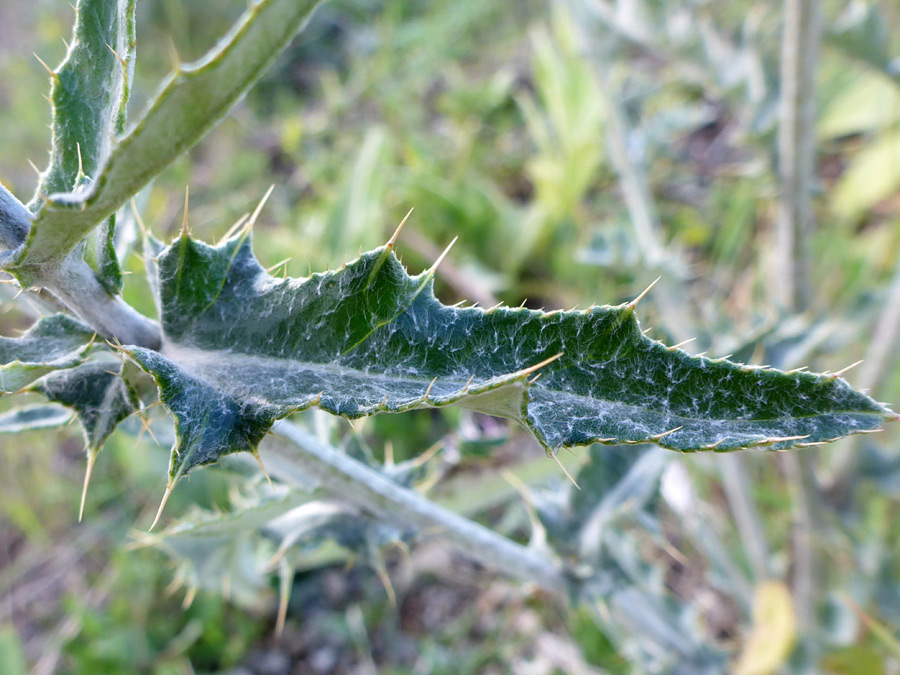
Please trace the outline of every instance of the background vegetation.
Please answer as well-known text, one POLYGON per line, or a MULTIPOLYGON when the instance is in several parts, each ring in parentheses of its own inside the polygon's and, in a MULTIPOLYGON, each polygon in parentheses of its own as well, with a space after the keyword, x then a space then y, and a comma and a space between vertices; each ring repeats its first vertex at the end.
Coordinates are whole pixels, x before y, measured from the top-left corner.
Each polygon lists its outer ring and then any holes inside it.
MULTIPOLYGON (((163 174, 137 201, 144 222, 163 239, 180 229, 185 184, 191 185, 190 224, 195 234, 215 241, 275 183, 277 187, 255 230, 257 256, 293 276, 327 268, 383 242, 410 207, 416 208, 399 244, 403 261, 415 272, 429 265, 452 237, 461 238, 437 278, 442 300, 557 308, 628 301, 662 273, 663 280, 642 305, 641 323, 669 344, 696 337, 688 349, 760 364, 834 371, 865 358, 846 378, 897 407, 900 373, 895 361, 900 297, 900 11, 894 3, 827 2, 816 72, 816 172, 808 306, 798 313, 778 301, 783 273, 775 226, 781 190, 778 141, 783 5, 769 0, 724 3, 578 0, 569 3, 331 0, 259 85, 199 146, 163 174)), ((770 657, 756 672, 900 673, 900 460, 897 430, 787 455, 681 456, 667 452, 656 473, 612 504, 615 453, 584 449, 565 459, 573 473, 590 460, 604 478, 578 495, 529 438, 496 419, 450 410, 375 417, 351 426, 312 415, 303 420, 344 444, 368 447, 378 462, 401 462, 442 444, 428 471, 411 479, 431 496, 521 541, 543 537, 565 556, 572 526, 604 506, 603 545, 616 581, 634 592, 627 616, 611 606, 569 607, 474 566, 438 540, 381 547, 368 560, 346 545, 310 549, 301 572, 286 580, 262 571, 273 552, 251 530, 206 549, 143 537, 163 488, 167 448, 119 431, 108 443, 97 466, 83 524, 77 524, 83 457, 74 428, 0 439, 0 672, 82 672, 448 672, 699 672, 670 655, 688 643, 748 669, 741 651, 770 657), (285 630, 276 634, 278 595, 291 587, 285 630), (777 619, 753 619, 754 600, 777 619)), ((47 74, 30 52, 51 64, 61 60, 74 16, 66 2, 12 0, 0 9, 0 181, 21 197, 34 189, 26 158, 42 166, 48 142, 47 74)), ((138 2, 138 63, 131 110, 135 116, 175 57, 187 61, 205 52, 244 9, 244 0, 138 2)), ((239 464, 193 474, 173 495, 166 516, 190 522, 252 502, 265 487, 239 464)), ((127 259, 126 299, 151 311, 139 255, 127 259)), ((4 298, 1 333, 29 325, 28 304, 4 298)))

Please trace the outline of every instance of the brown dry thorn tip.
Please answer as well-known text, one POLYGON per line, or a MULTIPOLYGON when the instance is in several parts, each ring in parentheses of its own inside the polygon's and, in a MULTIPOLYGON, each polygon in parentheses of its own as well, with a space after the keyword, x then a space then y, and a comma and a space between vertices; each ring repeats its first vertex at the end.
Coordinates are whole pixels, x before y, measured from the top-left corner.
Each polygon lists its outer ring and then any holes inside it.
POLYGON ((526 368, 518 372, 517 375, 522 376, 526 376, 561 358, 566 352, 561 352, 532 366, 526 368))
POLYGON ((80 146, 80 143, 76 142, 76 149, 78 161, 78 165, 77 178, 79 179, 84 177, 83 164, 82 154, 80 146))
POLYGON ((97 456, 97 452, 92 452, 89 447, 84 448, 87 453, 87 462, 81 498, 78 519, 78 523, 82 522, 83 514, 89 485, 95 461, 97 456))
POLYGON ((859 360, 853 363, 838 371, 832 373, 832 376, 839 377, 851 369, 863 363, 863 360, 859 360))
POLYGON ((168 45, 171 63, 173 71, 178 72, 182 70, 182 62, 176 46, 170 35, 168 38, 168 45))
POLYGON ((386 393, 381 403, 380 404, 380 408, 384 409, 385 408, 387 404, 388 394, 386 393))
POLYGON ((543 373, 538 373, 535 377, 528 381, 528 386, 532 385, 541 377, 543 373))
POLYGON ((576 489, 581 490, 580 486, 562 463, 554 452, 548 450, 547 454, 558 466, 562 470, 565 475, 575 487, 576 489))
POLYGON ((651 327, 648 327, 642 331, 642 335, 646 336, 652 329, 652 325, 651 327))
POLYGON ((38 61, 47 71, 54 80, 59 80, 59 75, 50 68, 37 54, 33 52, 34 56, 38 61))
POLYGON ((462 391, 464 393, 466 393, 475 377, 474 373, 469 379, 466 384, 462 391))
POLYGON ((442 439, 436 442, 418 457, 414 460, 412 466, 419 467, 426 463, 440 451, 444 446, 444 440, 442 439))
POLYGON ((191 606, 196 596, 196 586, 188 586, 182 605, 182 608, 186 610, 191 606))
POLYGON ((407 213, 401 221, 397 228, 388 241, 386 245, 389 250, 393 249, 394 246, 403 228, 415 208, 413 206, 407 213))
POLYGON ((250 213, 245 213, 238 219, 220 239, 219 244, 227 240, 233 236, 249 217, 250 213))
POLYGON ((324 389, 323 391, 320 391, 315 400, 313 404, 313 405, 318 406, 324 393, 324 389))
POLYGON ((705 449, 711 449, 709 450, 715 449, 722 443, 729 438, 729 436, 725 436, 720 439, 714 443, 705 446, 705 449))
POLYGON ((136 204, 134 197, 130 198, 130 204, 135 221, 139 228, 143 236, 146 237, 148 232, 142 219, 136 204))
POLYGON ((524 298, 518 307, 520 309, 524 308, 527 301, 527 298, 524 298))
POLYGON ((114 48, 107 43, 106 45, 108 48, 119 62, 123 68, 123 69, 127 69, 127 62, 118 54, 114 48))
POLYGON ((589 314, 597 305, 593 302, 590 306, 583 310, 582 311, 583 314, 589 314))
POLYGON ((268 200, 274 189, 275 185, 272 183, 258 204, 247 223, 246 230, 249 231, 255 226, 257 219, 268 200))
POLYGON ((427 388, 422 398, 423 401, 427 400, 428 397, 432 388, 436 382, 438 378, 436 376, 430 383, 427 388))
POLYGON ((630 302, 625 305, 626 308, 633 310, 638 304, 649 292, 656 284, 661 278, 661 276, 659 276, 642 292, 634 299, 630 302))
POLYGON ((183 215, 183 223, 181 233, 182 237, 188 237, 190 233, 188 225, 189 192, 189 187, 190 186, 186 185, 185 192, 185 201, 183 215))
POLYGON ((491 313, 503 306, 503 301, 500 302, 484 311, 487 313, 491 313))
POLYGON ((433 276, 435 273, 438 267, 454 245, 458 239, 458 236, 456 236, 438 257, 434 263, 428 271, 428 276, 433 276))
POLYGON ((260 455, 258 449, 254 449, 252 453, 253 457, 257 462, 262 472, 269 484, 272 489, 275 487, 272 480, 263 463, 260 455))
POLYGON ((690 343, 696 340, 695 336, 694 338, 690 338, 681 342, 677 343, 677 344, 667 348, 670 352, 681 348, 685 345, 690 343))
POLYGON ((148 531, 148 532, 152 531, 160 519, 166 504, 173 491, 174 483, 168 483, 167 485, 156 515, 148 531))
POLYGON ((677 431, 683 428, 683 424, 682 426, 677 427, 651 437, 652 441, 659 441, 664 437, 677 431))
POLYGON ((290 262, 293 258, 289 257, 283 260, 282 260, 266 269, 267 273, 270 273, 283 265, 286 267, 288 262, 290 262))

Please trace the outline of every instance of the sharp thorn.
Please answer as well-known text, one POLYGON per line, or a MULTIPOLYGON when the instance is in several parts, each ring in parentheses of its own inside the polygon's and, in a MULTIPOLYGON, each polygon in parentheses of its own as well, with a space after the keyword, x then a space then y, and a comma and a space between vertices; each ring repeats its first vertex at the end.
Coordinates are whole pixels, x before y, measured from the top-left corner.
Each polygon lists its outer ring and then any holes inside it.
POLYGON ((91 478, 94 465, 97 456, 97 452, 88 449, 87 456, 87 462, 79 510, 78 523, 82 522, 88 489, 91 478))
POLYGON ((274 189, 275 185, 272 183, 256 207, 249 220, 247 225, 247 229, 252 229, 256 222, 263 208, 268 200, 274 189))
POLYGON ((219 244, 227 240, 233 236, 249 217, 249 213, 245 213, 239 218, 219 240, 219 244))
POLYGON ((263 463, 260 455, 258 449, 253 453, 254 458, 257 462, 261 470, 268 482, 270 487, 274 489, 274 485, 263 463))
POLYGON ((457 235, 450 243, 439 256, 429 270, 429 276, 433 276, 437 269, 440 264, 449 252, 458 239, 457 235))
POLYGON ((41 170, 29 159, 27 160, 32 169, 36 172, 39 177, 41 176, 41 170))
POLYGON ((387 243, 387 248, 391 250, 394 246, 403 228, 415 208, 413 206, 407 213, 402 220, 390 238, 387 243))
POLYGON ((190 234, 188 224, 189 193, 189 186, 186 185, 185 194, 185 201, 183 215, 183 222, 182 229, 181 233, 182 237, 188 237, 190 234))
POLYGON ((530 374, 559 359, 564 355, 564 351, 553 356, 525 369, 518 371, 517 375, 522 376, 530 375, 530 374))
POLYGON ((137 225, 141 232, 143 237, 146 238, 148 233, 137 206, 134 196, 130 200, 131 209, 137 225))
POLYGON ((78 161, 77 181, 84 177, 83 164, 82 154, 80 146, 80 143, 76 142, 76 149, 78 161))
POLYGON ((667 348, 669 351, 673 351, 679 349, 685 345, 690 343, 696 340, 696 338, 690 338, 667 348))
POLYGON ((642 335, 646 336, 652 329, 652 325, 651 327, 648 327, 642 331, 642 335))
POLYGON ((153 530, 156 525, 159 521, 161 517, 166 504, 173 491, 173 484, 169 483, 167 486, 164 494, 155 517, 148 531, 149 532, 153 530))
POLYGON ((33 52, 34 56, 38 61, 46 70, 55 81, 59 78, 58 74, 51 69, 37 54, 33 52))
POLYGON ((116 51, 112 46, 107 43, 106 45, 108 48, 119 62, 123 68, 123 69, 127 69, 127 63, 116 51))
POLYGON ((633 310, 638 304, 649 292, 656 284, 661 278, 661 276, 659 276, 642 292, 634 299, 630 302, 625 306, 633 310))
POLYGON ((548 455, 558 466, 569 480, 575 487, 576 489, 581 490, 580 486, 562 463, 554 452, 548 451, 548 455))
POLYGON ((430 383, 427 388, 425 393, 422 398, 423 402, 427 400, 431 390, 438 378, 436 376, 430 383))
POLYGON ((860 360, 851 364, 840 370, 833 373, 834 376, 841 376, 848 371, 864 362, 860 360))
POLYGON ((683 428, 683 425, 678 427, 671 429, 662 433, 651 437, 653 441, 658 441, 664 437, 677 431, 683 428))

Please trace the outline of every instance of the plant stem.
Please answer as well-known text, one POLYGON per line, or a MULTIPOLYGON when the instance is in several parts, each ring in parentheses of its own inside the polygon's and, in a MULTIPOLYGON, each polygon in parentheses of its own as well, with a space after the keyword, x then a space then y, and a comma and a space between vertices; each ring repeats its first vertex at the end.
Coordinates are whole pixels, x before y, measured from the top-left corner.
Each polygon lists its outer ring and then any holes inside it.
POLYGON ((324 443, 295 424, 283 420, 275 425, 274 432, 298 447, 302 452, 291 456, 292 462, 301 464, 304 470, 319 480, 324 487, 369 513, 415 527, 422 531, 438 529, 449 540, 478 562, 521 580, 534 583, 543 589, 556 595, 564 594, 568 588, 568 582, 560 565, 550 558, 528 549, 470 520, 444 508, 415 492, 399 485, 383 475, 324 443))
POLYGON ((42 270, 41 286, 47 289, 104 338, 115 339, 123 344, 140 346, 156 350, 161 346, 161 334, 159 325, 135 310, 120 297, 110 295, 99 282, 90 266, 78 256, 77 251, 65 259, 61 265, 42 270))
POLYGON ((822 10, 818 0, 785 0, 785 21, 782 46, 780 122, 778 139, 780 192, 775 237, 778 272, 775 295, 783 309, 802 312, 809 306, 812 295, 810 238, 815 226, 811 194, 816 178, 815 166, 816 70, 822 22, 822 10))
MULTIPOLYGON (((159 349, 161 342, 161 334, 158 324, 135 310, 120 297, 111 296, 98 281, 92 269, 76 252, 63 259, 62 264, 41 266, 36 274, 35 286, 47 289, 68 308, 105 338, 118 340, 123 344, 143 346, 152 349, 159 349)), ((19 247, 26 239, 32 218, 30 211, 0 184, 0 246, 12 251, 19 247)))
MULTIPOLYGON (((775 301, 785 310, 799 312, 808 308, 812 298, 810 241, 815 225, 811 192, 816 179, 815 160, 816 74, 819 45, 822 28, 822 10, 819 0, 785 0, 785 15, 782 47, 780 124, 778 137, 780 194, 775 235, 777 266, 774 293, 775 301)), ((819 507, 820 500, 810 455, 802 452, 783 455, 783 464, 794 503, 793 546, 795 565, 792 589, 800 626, 808 633, 815 623, 815 603, 819 583, 816 556, 813 547, 821 527, 819 507)))
POLYGON ((718 458, 720 465, 725 493, 739 533, 749 555, 750 562, 757 582, 769 577, 768 566, 769 553, 766 537, 753 501, 751 497, 746 475, 747 463, 743 461, 744 457, 738 453, 728 453, 718 458))
POLYGON ((12 250, 18 247, 25 239, 29 229, 32 216, 30 212, 17 198, 0 183, 0 246, 8 250, 12 250))

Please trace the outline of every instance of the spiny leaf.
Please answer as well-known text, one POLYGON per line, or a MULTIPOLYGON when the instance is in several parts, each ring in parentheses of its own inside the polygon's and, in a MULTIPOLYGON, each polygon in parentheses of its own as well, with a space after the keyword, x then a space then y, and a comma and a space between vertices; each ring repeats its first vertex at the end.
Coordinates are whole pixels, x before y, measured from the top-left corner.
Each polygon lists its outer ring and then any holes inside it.
MULTIPOLYGON (((251 6, 222 43, 198 61, 183 67, 172 75, 146 113, 114 146, 91 186, 83 192, 51 195, 32 224, 28 239, 18 252, 10 267, 27 276, 29 266, 47 264, 64 257, 98 224, 111 215, 164 168, 203 137, 220 120, 259 77, 306 22, 319 0, 263 0, 251 6)), ((54 185, 53 189, 70 189, 54 185)))
POLYGON ((64 407, 56 404, 37 404, 39 405, 26 406, 8 411, 0 415, 0 433, 18 433, 29 430, 49 428, 62 426, 72 419, 72 412, 64 407))
POLYGON ((97 361, 83 364, 77 367, 52 373, 34 383, 29 389, 42 394, 52 401, 73 409, 83 428, 87 450, 91 454, 98 452, 119 423, 136 411, 139 403, 135 394, 122 377, 122 364, 118 362, 97 361))
POLYGON ((42 204, 40 196, 74 191, 80 175, 96 176, 107 155, 116 132, 121 130, 127 97, 134 43, 134 0, 78 0, 74 36, 64 60, 51 77, 52 126, 53 136, 50 165, 42 175, 36 194, 30 205, 36 213, 42 204))
POLYGON ((316 274, 305 280, 273 278, 254 258, 248 237, 235 237, 215 247, 182 236, 158 257, 159 288, 164 347, 160 353, 137 347, 125 349, 156 380, 162 401, 176 418, 177 434, 170 471, 173 480, 195 466, 216 461, 223 454, 254 449, 276 419, 314 405, 347 418, 453 404, 519 421, 548 449, 593 443, 626 444, 653 442, 674 450, 727 450, 755 446, 786 448, 880 427, 891 412, 834 376, 755 369, 725 361, 693 357, 642 336, 632 304, 578 311, 547 313, 524 309, 451 308, 438 303, 432 292, 433 269, 411 278, 388 246, 369 252, 338 271, 316 274), (539 366, 541 378, 530 381, 539 366))
POLYGON ((65 315, 60 314, 43 318, 20 338, 8 338, 0 337, 0 395, 17 392, 32 382, 55 370, 70 368, 81 362, 89 349, 94 333, 91 329, 65 315))

